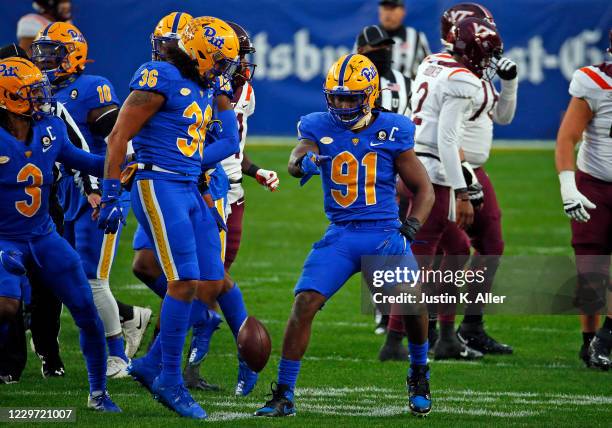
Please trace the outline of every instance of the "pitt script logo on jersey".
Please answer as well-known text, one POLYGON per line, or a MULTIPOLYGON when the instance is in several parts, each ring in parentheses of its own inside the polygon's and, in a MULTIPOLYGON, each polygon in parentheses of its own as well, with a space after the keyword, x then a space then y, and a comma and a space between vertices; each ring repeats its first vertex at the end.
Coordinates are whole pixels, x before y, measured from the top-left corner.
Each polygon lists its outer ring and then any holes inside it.
POLYGON ((370 67, 363 68, 361 71, 361 75, 369 82, 377 76, 377 71, 375 67, 374 66, 370 66, 370 67))
POLYGON ((204 35, 212 45, 220 49, 223 47, 224 43, 224 38, 222 37, 217 37, 216 35, 217 33, 215 29, 211 27, 207 26, 206 25, 203 29, 204 31, 204 35))
POLYGON ((5 64, 1 64, 0 67, 0 75, 4 76, 5 77, 17 77, 15 70, 18 68, 14 66, 8 66, 5 64))

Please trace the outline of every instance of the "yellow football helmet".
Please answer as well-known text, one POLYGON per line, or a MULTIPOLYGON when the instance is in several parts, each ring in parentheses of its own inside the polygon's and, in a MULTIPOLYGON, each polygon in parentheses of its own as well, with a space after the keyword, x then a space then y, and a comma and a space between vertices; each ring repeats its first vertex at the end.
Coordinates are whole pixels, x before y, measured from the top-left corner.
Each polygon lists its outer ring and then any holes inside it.
POLYGON ((54 82, 58 77, 83 72, 87 61, 88 45, 83 35, 78 28, 71 24, 64 22, 54 22, 43 28, 37 35, 32 45, 32 60, 47 76, 51 82, 54 82))
POLYGON ((51 107, 54 102, 50 85, 45 75, 31 62, 25 59, 17 57, 10 57, 0 61, 0 108, 2 108, 16 114, 29 116, 36 113, 46 114, 51 112, 51 107))
POLYGON ((217 76, 221 76, 230 81, 233 74, 240 66, 239 53, 239 40, 233 29, 223 20, 212 17, 199 17, 191 20, 181 34, 179 46, 193 60, 197 61, 199 73, 210 82, 217 76))
POLYGON ((349 54, 341 57, 332 65, 328 72, 324 86, 328 109, 334 118, 341 126, 350 128, 366 115, 371 112, 379 95, 379 74, 371 60, 361 54, 349 54))
POLYGON ((184 30, 187 25, 193 18, 190 14, 183 12, 173 12, 160 19, 151 36, 152 50, 152 60, 164 60, 165 52, 168 47, 177 47, 180 39, 180 33, 184 30))

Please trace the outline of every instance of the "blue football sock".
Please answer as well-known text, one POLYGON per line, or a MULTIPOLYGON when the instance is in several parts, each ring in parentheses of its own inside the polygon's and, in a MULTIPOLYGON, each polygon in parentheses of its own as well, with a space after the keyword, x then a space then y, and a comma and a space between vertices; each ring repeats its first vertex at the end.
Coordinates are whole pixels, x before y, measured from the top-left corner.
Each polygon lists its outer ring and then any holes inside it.
POLYGON ((204 325, 208 319, 208 306, 203 302, 196 298, 192 303, 191 311, 190 316, 189 325, 195 327, 200 327, 204 325))
MULTIPOLYGON (((74 311, 73 316, 80 326, 80 332, 79 337, 81 350, 85 360, 88 373, 88 379, 91 393, 95 391, 102 391, 106 390, 106 362, 107 358, 103 324, 97 315, 93 313, 88 316, 79 311, 74 311)), ((92 304, 92 310, 95 311, 95 307, 92 304)))
POLYGON ((234 286, 227 292, 219 296, 217 300, 222 311, 226 321, 230 328, 235 338, 237 338, 238 332, 242 324, 248 315, 241 292, 236 282, 234 286))
POLYGON ((151 282, 147 282, 146 285, 156 294, 163 299, 166 293, 167 289, 167 281, 166 276, 162 273, 161 275, 151 282))
POLYGON ((161 328, 160 335, 162 354, 162 371, 160 375, 160 382, 162 385, 171 386, 183 383, 181 372, 181 362, 182 352, 189 325, 189 321, 192 302, 186 302, 178 300, 167 294, 163 301, 160 319, 161 321, 161 328))
POLYGON ((290 400, 293 399, 293 392, 299 373, 301 364, 301 360, 295 361, 281 358, 278 368, 278 379, 277 383, 287 385, 291 388, 291 397, 288 397, 290 400))
POLYGON ((410 359, 410 365, 427 365, 427 355, 429 348, 428 340, 424 342, 424 343, 420 345, 409 342, 408 344, 410 359))
POLYGON ((109 355, 119 357, 123 359, 124 361, 128 362, 129 360, 125 353, 125 345, 124 340, 122 336, 118 336, 113 338, 106 338, 109 351, 109 355))
POLYGON ((146 355, 144 357, 148 365, 152 366, 156 366, 161 365, 162 361, 162 352, 160 335, 158 334, 146 355))

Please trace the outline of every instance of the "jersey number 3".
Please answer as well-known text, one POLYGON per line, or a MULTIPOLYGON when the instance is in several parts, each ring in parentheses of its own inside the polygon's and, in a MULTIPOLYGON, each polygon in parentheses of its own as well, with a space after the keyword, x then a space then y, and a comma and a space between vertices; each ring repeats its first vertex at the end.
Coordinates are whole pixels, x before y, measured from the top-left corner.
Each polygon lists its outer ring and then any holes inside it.
MULTIPOLYGON (((331 194, 336 203, 345 208, 353 204, 358 198, 359 189, 358 188, 360 163, 352 153, 345 151, 339 154, 333 159, 331 167, 331 178, 334 183, 345 186, 345 190, 332 189, 331 194)), ((377 152, 368 152, 361 161, 361 166, 364 166, 365 177, 364 186, 366 205, 372 205, 376 204, 376 191, 375 191, 377 167, 377 152)))
POLYGON ((17 174, 17 182, 20 183, 29 182, 31 178, 31 184, 27 184, 24 191, 32 199, 29 201, 25 200, 15 201, 15 207, 19 213, 26 217, 32 217, 37 213, 41 206, 41 201, 42 191, 40 187, 43 183, 43 175, 41 170, 36 166, 28 162, 17 174))

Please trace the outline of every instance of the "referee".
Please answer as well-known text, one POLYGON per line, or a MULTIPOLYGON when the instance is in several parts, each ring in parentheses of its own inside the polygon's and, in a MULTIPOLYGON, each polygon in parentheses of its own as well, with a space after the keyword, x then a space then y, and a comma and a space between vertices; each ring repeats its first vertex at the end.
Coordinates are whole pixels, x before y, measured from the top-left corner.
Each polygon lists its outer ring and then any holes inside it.
POLYGON ((395 42, 379 25, 372 25, 364 28, 358 35, 356 41, 357 53, 362 54, 370 59, 376 67, 380 76, 380 87, 381 91, 380 96, 376 102, 376 107, 396 113, 408 116, 410 115, 410 105, 411 89, 410 80, 398 70, 392 68, 392 48, 395 42))
POLYGON ((429 47, 425 34, 411 27, 404 26, 403 22, 406 15, 405 0, 379 0, 379 19, 380 25, 389 35, 395 42, 392 51, 393 66, 409 78, 414 79, 418 67, 424 58, 431 53, 429 47))

